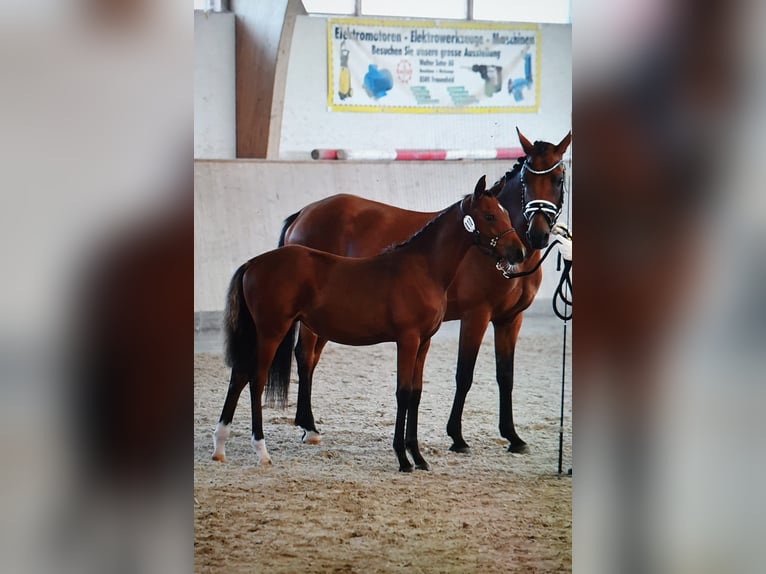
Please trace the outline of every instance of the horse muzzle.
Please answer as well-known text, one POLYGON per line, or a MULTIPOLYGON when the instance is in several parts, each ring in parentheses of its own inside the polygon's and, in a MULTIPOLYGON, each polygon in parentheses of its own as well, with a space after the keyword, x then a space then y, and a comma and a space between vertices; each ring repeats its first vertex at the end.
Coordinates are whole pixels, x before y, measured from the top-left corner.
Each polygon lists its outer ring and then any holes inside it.
POLYGON ((538 250, 543 249, 548 246, 550 237, 550 232, 548 231, 535 230, 531 228, 529 228, 526 234, 528 240, 530 245, 533 249, 538 250))
POLYGON ((550 232, 552 227, 556 222, 561 212, 561 207, 544 200, 534 200, 529 202, 525 205, 523 215, 527 222, 527 229, 526 236, 532 248, 538 250, 547 247, 550 237, 550 232))
POLYGON ((488 245, 489 250, 488 254, 493 256, 500 260, 507 260, 512 265, 519 263, 525 259, 525 251, 523 243, 520 240, 512 227, 499 235, 490 239, 488 245))
POLYGON ((519 245, 515 245, 511 244, 507 245, 502 249, 496 250, 496 257, 498 257, 498 261, 505 261, 510 265, 515 265, 523 262, 526 257, 526 251, 523 245, 519 241, 519 245))

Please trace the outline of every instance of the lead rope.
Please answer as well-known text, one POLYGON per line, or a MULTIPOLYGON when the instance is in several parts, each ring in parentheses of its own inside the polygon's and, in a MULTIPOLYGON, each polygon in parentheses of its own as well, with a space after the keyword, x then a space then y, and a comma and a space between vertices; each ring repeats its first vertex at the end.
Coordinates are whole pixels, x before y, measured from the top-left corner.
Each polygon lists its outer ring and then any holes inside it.
MULTIPOLYGON (((572 237, 568 229, 570 224, 571 206, 571 191, 567 207, 567 226, 564 230, 564 239, 559 249, 557 264, 557 272, 560 268, 563 260, 563 268, 560 280, 554 295, 553 304, 554 313, 564 322, 563 331, 562 360, 562 369, 560 415, 558 464, 558 476, 562 476, 564 420, 565 382, 567 338, 567 326, 572 317, 571 310, 567 312, 567 307, 572 308, 572 282, 571 278, 572 260, 572 237), (559 299, 563 301, 564 309, 561 313, 556 304, 559 299)), ((572 476, 572 468, 570 467, 567 474, 572 476)))
POLYGON ((559 234, 562 239, 556 239, 559 248, 559 252, 557 258, 557 266, 556 270, 561 272, 560 280, 554 293, 552 304, 555 315, 566 322, 572 319, 572 281, 571 277, 572 261, 572 237, 567 228, 562 225, 557 224, 554 228, 553 232, 559 234), (563 302, 563 309, 559 309, 559 301, 563 302))

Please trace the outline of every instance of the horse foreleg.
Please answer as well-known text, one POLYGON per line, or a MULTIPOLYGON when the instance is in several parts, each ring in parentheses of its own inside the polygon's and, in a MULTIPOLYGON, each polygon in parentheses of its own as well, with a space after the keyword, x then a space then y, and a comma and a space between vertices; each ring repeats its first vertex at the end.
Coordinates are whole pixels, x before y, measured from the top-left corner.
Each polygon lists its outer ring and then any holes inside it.
POLYGON ((228 438, 230 433, 230 427, 239 397, 241 393, 248 381, 248 377, 246 373, 236 371, 232 368, 231 378, 222 412, 214 432, 214 451, 211 459, 222 462, 225 462, 225 442, 228 438))
POLYGON ((409 403, 407 415, 405 444, 407 449, 412 456, 416 468, 423 470, 430 470, 430 467, 420 453, 419 448, 417 435, 418 417, 418 410, 422 392, 423 372, 425 359, 430 345, 430 338, 419 347, 414 372, 412 390, 409 403))
POLYGON ((303 442, 307 444, 320 444, 321 438, 315 424, 311 403, 311 398, 313 378, 313 374, 327 340, 319 337, 306 327, 301 324, 299 337, 295 352, 298 371, 298 395, 295 421, 295 425, 304 428, 303 442))
POLYGON ((480 346, 489 322, 487 315, 464 317, 461 322, 458 359, 456 375, 456 390, 453 404, 447 426, 447 433, 454 440, 450 450, 462 453, 468 452, 470 448, 463 438, 462 431, 462 417, 466 396, 472 385, 474 369, 480 346))
POLYGON ((508 448, 508 452, 524 453, 528 452, 527 444, 517 435, 514 424, 512 405, 512 396, 514 377, 514 354, 519 331, 522 323, 522 314, 518 313, 511 320, 494 322, 494 332, 497 380, 499 389, 499 429, 501 436, 509 440, 510 444, 508 448))
POLYGON ((405 436, 405 425, 412 395, 412 381, 420 343, 417 338, 413 339, 408 338, 397 341, 397 388, 396 392, 397 404, 397 411, 393 444, 393 448, 398 459, 401 472, 412 472, 413 466, 407 458, 405 436))

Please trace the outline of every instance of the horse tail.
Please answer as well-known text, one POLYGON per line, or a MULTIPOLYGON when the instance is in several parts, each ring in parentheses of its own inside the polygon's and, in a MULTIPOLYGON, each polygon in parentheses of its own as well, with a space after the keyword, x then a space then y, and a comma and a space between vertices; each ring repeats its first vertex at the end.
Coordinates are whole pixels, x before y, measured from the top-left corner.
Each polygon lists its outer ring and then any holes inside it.
POLYGON ((279 238, 278 247, 284 246, 284 241, 287 230, 298 217, 301 214, 302 210, 291 215, 285 219, 279 238))
POLYGON ((255 324, 248 310, 244 297, 242 282, 244 274, 248 267, 249 261, 238 268, 232 277, 228 291, 226 305, 223 320, 225 358, 226 364, 236 371, 251 374, 255 372, 257 363, 257 334, 255 324))
POLYGON ((292 359, 295 343, 295 339, 297 322, 293 323, 278 347, 269 370, 265 393, 265 401, 268 406, 280 408, 284 408, 287 403, 292 363, 292 359))
MULTIPOLYGON (((292 325, 280 344, 270 367, 265 392, 265 400, 266 404, 273 407, 282 408, 286 406, 288 395, 293 353, 295 342, 297 322, 292 325)), ((277 247, 283 247, 285 243, 285 236, 288 229, 302 212, 298 211, 284 220, 277 247)))

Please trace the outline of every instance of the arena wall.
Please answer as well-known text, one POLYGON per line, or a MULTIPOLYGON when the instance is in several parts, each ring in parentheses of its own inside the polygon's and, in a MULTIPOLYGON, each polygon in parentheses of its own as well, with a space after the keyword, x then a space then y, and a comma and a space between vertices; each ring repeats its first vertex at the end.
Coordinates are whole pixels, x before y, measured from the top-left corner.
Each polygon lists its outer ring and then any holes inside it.
MULTIPOLYGON (((228 283, 235 269, 247 259, 276 247, 283 220, 309 203, 336 193, 351 193, 410 209, 432 211, 444 208, 473 190, 478 178, 486 173, 488 181, 494 182, 511 167, 512 162, 492 161, 373 162, 236 160, 232 161, 212 161, 196 160, 195 165, 195 295, 194 312, 222 311, 228 283)), ((544 263, 544 278, 538 298, 551 298, 556 284, 555 258, 554 254, 544 263)))

